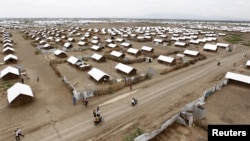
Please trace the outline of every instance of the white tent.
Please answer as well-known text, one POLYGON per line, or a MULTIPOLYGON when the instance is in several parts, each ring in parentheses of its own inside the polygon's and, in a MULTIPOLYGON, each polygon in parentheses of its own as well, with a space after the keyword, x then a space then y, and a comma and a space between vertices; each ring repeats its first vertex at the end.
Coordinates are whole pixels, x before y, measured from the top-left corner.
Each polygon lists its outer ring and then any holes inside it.
POLYGON ((88 70, 88 74, 98 82, 103 81, 108 81, 109 79, 109 75, 102 71, 96 68, 92 68, 89 72, 88 70))
POLYGON ((250 60, 249 59, 246 63, 246 67, 247 65, 249 68, 250 64, 250 60))
POLYGON ((160 61, 166 62, 171 64, 172 62, 173 64, 174 58, 168 56, 160 55, 157 59, 160 61))
POLYGON ((28 85, 17 82, 16 84, 15 84, 7 90, 7 98, 9 103, 13 102, 18 96, 22 95, 31 96, 29 97, 34 97, 33 94, 33 93, 30 86, 28 85))
POLYGON ((79 60, 79 59, 73 56, 71 56, 67 59, 67 63, 68 62, 73 65, 74 65, 81 60, 79 60))
POLYGON ((127 74, 134 73, 135 75, 136 71, 133 67, 120 63, 119 63, 115 66, 115 70, 116 69, 127 74))
POLYGON ((196 56, 200 53, 198 51, 190 50, 186 49, 184 52, 185 55, 196 56))
POLYGON ((205 44, 203 48, 205 50, 217 51, 217 45, 211 44, 205 44))
POLYGON ((250 76, 245 75, 231 72, 227 72, 226 76, 225 77, 225 78, 237 81, 242 82, 248 84, 250 84, 250 76))

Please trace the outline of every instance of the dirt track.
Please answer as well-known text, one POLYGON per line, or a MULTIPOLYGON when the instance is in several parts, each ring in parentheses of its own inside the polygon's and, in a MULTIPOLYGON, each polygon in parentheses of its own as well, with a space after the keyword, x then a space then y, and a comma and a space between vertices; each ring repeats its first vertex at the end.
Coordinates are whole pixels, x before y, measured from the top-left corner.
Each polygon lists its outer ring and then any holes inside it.
MULTIPOLYGON (((64 86, 60 78, 56 76, 46 60, 40 55, 34 55, 35 49, 23 50, 25 46, 29 45, 29 41, 25 41, 17 45, 20 48, 17 48, 18 55, 23 56, 20 60, 25 63, 24 65, 30 69, 30 79, 26 81, 35 86, 35 91, 42 94, 37 95, 34 105, 27 105, 24 109, 10 113, 8 110, 8 115, 16 115, 16 117, 10 117, 9 121, 13 123, 2 123, 12 125, 7 129, 0 129, 0 140, 14 140, 13 134, 16 127, 21 127, 25 135, 25 141, 52 141, 65 141, 72 140, 77 141, 88 140, 122 140, 120 133, 132 124, 137 124, 147 132, 157 128, 164 121, 180 110, 185 104, 194 100, 202 95, 204 90, 215 84, 224 77, 225 73, 233 68, 234 62, 244 59, 244 53, 240 49, 230 53, 226 53, 216 57, 212 57, 188 67, 166 75, 160 78, 154 78, 141 84, 132 86, 136 93, 123 98, 108 104, 102 104, 109 99, 116 96, 128 93, 132 93, 126 88, 115 94, 90 99, 90 104, 87 109, 83 107, 80 102, 75 106, 70 107, 71 103, 71 94, 64 86), (101 113, 105 120, 100 126, 94 126, 93 123, 92 111, 97 105, 101 105, 101 113), (131 107, 129 102, 132 96, 138 98, 139 104, 135 107, 131 107), (39 101, 39 99, 53 94, 52 98, 45 101, 39 101), (216 59, 221 58, 221 66, 216 66, 216 59), (38 83, 34 81, 37 75, 40 76, 41 81, 38 83), (18 123, 19 118, 25 122, 18 123), (31 116, 26 118, 26 122, 24 116, 31 116), (28 54, 30 56, 24 56, 28 54), (43 62, 39 64, 37 62, 43 62), (59 96, 61 98, 55 98, 59 96)), ((19 40, 23 37, 19 34, 13 36, 13 40, 19 40)), ((0 114, 7 114, 7 110, 2 110, 0 114)))

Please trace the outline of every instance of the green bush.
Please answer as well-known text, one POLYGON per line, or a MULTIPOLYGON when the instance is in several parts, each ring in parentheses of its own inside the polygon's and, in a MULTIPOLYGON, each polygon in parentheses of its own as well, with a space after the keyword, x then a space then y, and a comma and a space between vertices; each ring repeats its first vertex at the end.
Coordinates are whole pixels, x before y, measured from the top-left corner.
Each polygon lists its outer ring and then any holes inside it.
POLYGON ((144 131, 136 125, 134 125, 133 128, 125 138, 124 141, 134 141, 135 138, 144 133, 144 131))

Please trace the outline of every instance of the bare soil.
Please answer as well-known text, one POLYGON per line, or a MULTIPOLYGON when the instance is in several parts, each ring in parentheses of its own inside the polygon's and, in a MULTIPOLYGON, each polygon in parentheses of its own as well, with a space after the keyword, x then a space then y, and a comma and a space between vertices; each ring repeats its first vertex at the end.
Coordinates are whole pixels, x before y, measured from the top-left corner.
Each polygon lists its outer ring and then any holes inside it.
MULTIPOLYGON (((30 40, 24 40, 19 30, 10 30, 15 46, 16 54, 19 59, 18 64, 21 64, 27 73, 24 81, 31 86, 35 96, 33 102, 19 107, 13 107, 7 104, 6 91, 2 90, 0 101, 0 140, 9 141, 14 140, 14 130, 19 126, 25 135, 23 140, 30 141, 38 140, 47 141, 66 141, 70 140, 75 141, 96 140, 107 141, 114 141, 123 140, 129 132, 130 129, 135 125, 147 132, 157 129, 165 121, 180 110, 184 105, 195 100, 203 95, 204 91, 221 81, 227 71, 231 71, 240 72, 249 75, 249 70, 244 67, 246 60, 250 58, 244 58, 245 52, 249 52, 250 48, 240 45, 232 52, 227 52, 221 49, 216 53, 208 52, 203 52, 201 48, 199 50, 207 56, 207 59, 200 61, 193 65, 164 75, 159 74, 161 68, 165 68, 170 66, 165 66, 154 61, 152 64, 146 63, 131 65, 138 68, 139 72, 144 72, 147 67, 152 67, 155 71, 153 78, 132 86, 133 90, 126 88, 108 95, 90 98, 88 108, 84 107, 79 100, 76 105, 72 105, 72 94, 62 81, 62 78, 58 77, 49 64, 49 56, 41 54, 35 55, 36 48, 31 46, 30 40), (104 118, 104 122, 95 127, 93 123, 92 111, 99 105, 101 109, 101 113, 104 118), (139 104, 135 107, 130 107, 130 98, 135 97, 139 100, 139 104), (216 65, 218 60, 221 61, 221 67, 216 65), (39 83, 36 80, 38 75, 40 79, 39 83), (237 67, 232 66, 236 61, 237 67)), ((209 124, 218 124, 223 123, 228 124, 241 123, 246 124, 250 122, 248 118, 249 112, 248 95, 250 91, 248 87, 244 87, 236 85, 229 85, 212 95, 206 102, 207 112, 207 120, 209 124)), ((184 127, 175 123, 154 140, 172 140, 176 137, 184 141, 192 140, 199 141, 207 140, 206 131, 200 129, 200 127, 184 127)), ((88 72, 81 72, 66 64, 57 65, 62 74, 67 76, 77 88, 82 89, 91 88, 96 86, 94 82, 85 74, 88 72)), ((97 66, 112 74, 112 77, 118 78, 122 76, 112 69, 116 62, 109 61, 104 64, 98 64, 90 60, 87 62, 94 66, 99 65, 97 66)), ((145 43, 146 45, 156 47, 158 52, 166 51, 164 47, 158 45, 158 47, 152 43, 145 43)), ((139 49, 143 43, 130 42, 139 49)), ((91 54, 92 52, 82 53, 71 53, 80 55, 91 54)), ((175 49, 177 48, 172 46, 166 48, 175 49)), ((196 46, 190 46, 190 48, 200 48, 196 46)), ((92 25, 93 26, 100 27, 104 25, 92 25)), ((129 25, 114 25, 120 27, 129 25)), ((7 66, 4 64, 1 69, 7 66)))

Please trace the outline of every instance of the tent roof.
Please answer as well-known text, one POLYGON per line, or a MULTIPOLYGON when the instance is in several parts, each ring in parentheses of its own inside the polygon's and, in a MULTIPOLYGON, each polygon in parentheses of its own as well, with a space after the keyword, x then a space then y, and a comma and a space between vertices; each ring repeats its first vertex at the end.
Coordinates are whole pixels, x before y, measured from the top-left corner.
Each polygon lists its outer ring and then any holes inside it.
POLYGON ((108 43, 108 47, 113 48, 117 47, 117 44, 110 43, 109 45, 108 43))
POLYGON ((93 45, 91 48, 92 49, 97 50, 101 47, 99 46, 93 45))
POLYGON ((181 46, 185 46, 187 44, 184 42, 180 42, 178 41, 174 43, 174 45, 181 46))
POLYGON ((93 77, 96 81, 99 81, 103 76, 107 75, 107 76, 109 75, 104 72, 96 68, 92 68, 89 72, 88 70, 88 74, 93 77))
POLYGON ((33 93, 30 86, 28 85, 17 82, 18 83, 16 83, 11 87, 7 90, 7 98, 9 103, 10 103, 16 98, 20 95, 22 94, 25 95, 33 97, 33 93))
POLYGON ((195 51, 186 49, 184 52, 184 54, 189 55, 196 56, 200 53, 197 51, 195 51))
POLYGON ((18 75, 20 75, 19 70, 17 68, 10 66, 9 66, 5 68, 0 72, 0 78, 1 78, 7 74, 10 73, 18 75))
POLYGON ((211 44, 205 44, 203 48, 204 49, 210 50, 214 51, 217 50, 217 45, 211 44))
POLYGON ((15 51, 14 48, 10 47, 7 47, 5 48, 1 51, 6 52, 8 50, 10 50, 14 52, 15 51))
POLYGON ((103 56, 96 53, 95 53, 90 57, 97 60, 100 60, 103 56))
POLYGON ((152 51, 153 48, 151 47, 146 46, 142 46, 141 49, 142 50, 148 51, 152 51))
POLYGON ((123 53, 116 51, 112 51, 110 54, 117 57, 120 57, 123 53))
POLYGON ((65 53, 65 54, 67 53, 61 50, 58 49, 54 51, 55 56, 56 55, 60 55, 61 53, 65 53))
POLYGON ((133 67, 120 63, 118 63, 115 67, 115 69, 117 69, 128 74, 129 73, 134 69, 133 67))
POLYGON ((240 74, 231 72, 227 72, 226 76, 225 77, 225 78, 234 80, 249 84, 250 84, 250 76, 240 74))
POLYGON ((120 44, 122 45, 120 46, 124 46, 127 47, 131 45, 131 43, 124 42, 120 44))
POLYGON ((73 56, 71 56, 66 60, 73 65, 74 65, 79 61, 81 61, 79 59, 73 56))
POLYGON ((223 43, 217 43, 216 45, 219 47, 225 47, 225 48, 229 47, 229 44, 223 43))
POLYGON ((13 59, 18 60, 17 56, 16 56, 12 54, 8 54, 8 55, 4 57, 4 62, 12 58, 13 59))
POLYGON ((246 63, 246 66, 250 66, 250 61, 249 59, 246 63))
POLYGON ((138 53, 139 50, 135 48, 129 48, 127 51, 127 52, 135 54, 138 53))
POLYGON ((174 58, 162 55, 160 55, 157 59, 165 62, 172 63, 174 60, 174 58))
POLYGON ((63 46, 67 48, 71 46, 72 44, 68 42, 66 42, 63 46))

